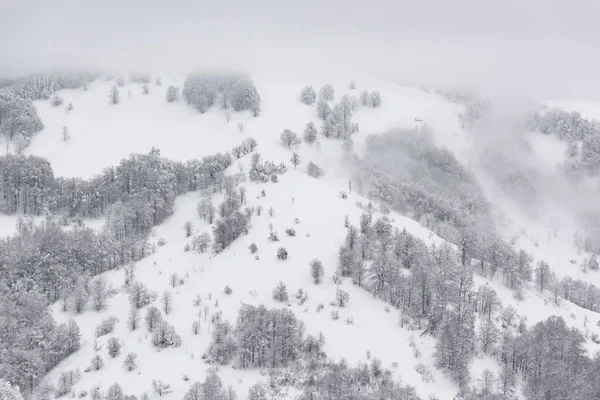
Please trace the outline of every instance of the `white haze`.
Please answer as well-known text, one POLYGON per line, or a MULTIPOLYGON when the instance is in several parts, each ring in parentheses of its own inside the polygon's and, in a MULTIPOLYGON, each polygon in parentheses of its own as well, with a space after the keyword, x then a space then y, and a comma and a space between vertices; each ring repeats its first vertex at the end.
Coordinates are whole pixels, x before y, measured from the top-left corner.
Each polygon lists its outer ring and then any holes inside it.
POLYGON ((14 76, 50 69, 72 67, 185 71, 194 67, 231 67, 270 71, 274 73, 354 71, 388 77, 403 82, 470 86, 498 97, 533 96, 537 98, 595 98, 599 87, 595 79, 599 58, 595 49, 600 43, 596 21, 600 5, 592 1, 576 1, 560 4, 538 0, 491 2, 472 0, 444 1, 331 1, 309 0, 291 2, 279 0, 236 1, 156 1, 0 0, 0 73, 14 76))
MULTIPOLYGON (((600 12, 600 2, 584 0, 562 2, 507 0, 500 2, 473 0, 398 1, 306 0, 293 2, 282 0, 225 0, 221 1, 173 0, 86 1, 74 0, 0 0, 0 75, 17 76, 53 69, 73 68, 153 71, 183 73, 198 67, 218 69, 231 68, 274 74, 318 74, 327 76, 361 74, 377 75, 403 83, 467 87, 490 99, 493 105, 494 116, 474 129, 476 149, 491 145, 511 151, 514 140, 522 134, 521 117, 544 99, 600 100, 600 87, 598 77, 600 34, 596 19, 600 12)), ((564 199, 564 184, 557 185, 560 176, 546 172, 544 181, 537 184, 545 198, 564 199)))

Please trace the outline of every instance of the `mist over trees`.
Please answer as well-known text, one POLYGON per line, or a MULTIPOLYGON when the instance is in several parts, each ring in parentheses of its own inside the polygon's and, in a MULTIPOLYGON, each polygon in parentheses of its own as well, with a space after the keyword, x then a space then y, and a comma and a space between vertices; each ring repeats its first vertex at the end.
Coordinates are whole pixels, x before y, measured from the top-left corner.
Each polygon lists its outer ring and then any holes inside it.
POLYGON ((96 75, 64 72, 65 73, 53 74, 35 75, 16 80, 7 86, 0 88, 0 134, 8 140, 16 143, 18 152, 27 147, 33 136, 44 127, 33 104, 37 100, 48 100, 57 90, 80 88, 87 82, 94 79, 96 75))
POLYGON ((184 99, 201 113, 205 113, 208 109, 214 105, 218 105, 224 109, 231 109, 238 111, 250 110, 256 118, 260 113, 260 105, 261 101, 260 96, 251 79, 245 76, 229 75, 205 74, 195 73, 189 75, 185 80, 182 92, 184 99))

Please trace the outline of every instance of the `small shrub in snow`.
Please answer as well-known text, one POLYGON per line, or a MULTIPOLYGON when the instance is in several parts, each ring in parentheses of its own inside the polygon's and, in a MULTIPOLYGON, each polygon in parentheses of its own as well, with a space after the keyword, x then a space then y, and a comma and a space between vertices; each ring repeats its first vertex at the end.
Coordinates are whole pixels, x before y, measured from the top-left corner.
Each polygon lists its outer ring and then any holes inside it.
POLYGON ((296 237, 294 236, 296 236, 296 232, 294 228, 287 228, 285 231, 288 236, 296 237))
POLYGON ((354 324, 353 317, 348 317, 345 321, 346 325, 352 325, 354 324))
POLYGON ((64 101, 63 100, 58 94, 55 94, 51 101, 51 104, 55 107, 62 105, 64 101))
POLYGON ((169 384, 167 384, 160 380, 153 380, 152 383, 152 387, 153 391, 161 397, 172 392, 172 391, 169 384))
POLYGON ((145 96, 146 95, 150 93, 150 89, 148 85, 146 84, 145 83, 142 87, 142 92, 145 96))
POLYGON ((286 260, 288 256, 288 252, 287 251, 284 247, 280 247, 277 251, 277 258, 281 260, 286 260))
POLYGON ((268 240, 272 242, 276 242, 280 240, 279 239, 277 232, 273 232, 275 231, 269 233, 269 235, 268 240))
POLYGON ((192 324, 192 333, 193 331, 194 335, 198 335, 199 333, 200 327, 200 323, 198 321, 194 320, 192 324))
POLYGON ((254 254, 255 253, 258 251, 258 247, 257 246, 255 243, 251 243, 249 247, 250 252, 254 254))
POLYGON ((229 285, 227 285, 224 290, 224 292, 226 295, 230 295, 232 292, 232 290, 229 285))
POLYGON ((420 363, 415 366, 416 373, 417 371, 421 376, 423 381, 429 383, 435 382, 435 380, 431 371, 427 366, 421 363, 420 363))
POLYGON ((113 358, 117 357, 120 353, 121 345, 120 341, 115 337, 111 337, 107 342, 107 350, 110 357, 113 358))
POLYGON ((336 292, 335 302, 338 307, 345 307, 349 301, 349 294, 346 292, 338 288, 336 292))
POLYGON ((325 305, 324 307, 324 304, 320 303, 317 306, 316 311, 319 312, 324 309, 325 305))
POLYGON ((270 208, 269 206, 268 215, 271 217, 275 216, 274 215, 274 208, 271 206, 270 208))
POLYGON ((128 353, 125 358, 123 365, 123 367, 127 369, 129 371, 131 371, 137 368, 137 354, 135 353, 128 353))
POLYGON ((281 281, 280 281, 273 291, 273 298, 278 301, 283 302, 287 302, 288 300, 287 286, 281 281))
POLYGON ((297 301, 298 301, 299 305, 303 305, 308 299, 308 293, 302 289, 300 288, 296 294, 294 296, 297 301))
POLYGON ((157 245, 160 247, 164 246, 167 243, 165 238, 161 237, 157 239, 157 245))
POLYGON ((92 359, 90 363, 90 370, 97 371, 101 369, 104 365, 104 363, 100 355, 95 355, 92 359))
POLYGON ((349 85, 349 89, 352 90, 356 89, 356 83, 352 80, 349 85))
POLYGON ((100 337, 111 333, 114 331, 114 328, 118 320, 115 316, 110 316, 109 318, 103 319, 101 323, 96 327, 95 332, 96 337, 100 337))
POLYGON ((335 310, 331 312, 331 316, 332 320, 336 321, 340 318, 339 316, 339 312, 336 310, 335 310))

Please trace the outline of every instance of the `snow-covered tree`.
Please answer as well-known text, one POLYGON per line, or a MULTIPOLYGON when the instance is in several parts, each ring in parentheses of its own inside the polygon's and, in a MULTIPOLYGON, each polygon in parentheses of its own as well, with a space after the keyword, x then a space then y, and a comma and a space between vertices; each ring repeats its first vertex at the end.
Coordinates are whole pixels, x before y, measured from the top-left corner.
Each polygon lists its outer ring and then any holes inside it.
POLYGON ((148 84, 143 84, 142 87, 142 92, 145 96, 146 95, 150 93, 150 86, 149 88, 148 84))
POLYGON ((184 228, 185 236, 188 237, 192 236, 194 228, 192 222, 190 221, 186 221, 184 224, 184 228))
POLYGON ((273 291, 273 298, 278 301, 282 302, 286 302, 288 301, 288 297, 287 286, 281 281, 280 281, 273 291))
POLYGON ((62 137, 65 142, 69 140, 70 138, 70 136, 69 131, 67 126, 65 124, 62 129, 62 137))
POLYGON ((93 306, 96 311, 100 311, 105 308, 108 297, 108 291, 105 277, 99 276, 92 280, 90 287, 90 297, 92 301, 93 306))
POLYGON ((319 98, 319 99, 317 103, 317 111, 319 118, 325 121, 326 119, 332 112, 331 108, 325 99, 319 98))
POLYGON ((315 125, 312 121, 308 123, 307 123, 306 127, 304 131, 304 141, 309 144, 313 144, 317 139, 317 130, 315 125))
POLYGON ((160 380, 153 380, 152 383, 152 387, 153 391, 161 397, 168 394, 172 392, 170 385, 160 380))
POLYGON ((294 166, 295 170, 300 163, 301 162, 300 159, 299 155, 295 152, 294 152, 290 161, 294 166))
POLYGON ((293 147, 298 147, 301 143, 301 142, 296 133, 288 129, 286 129, 281 133, 280 138, 281 144, 289 149, 293 147))
POLYGON ((110 357, 113 358, 117 357, 120 353, 121 345, 120 341, 115 337, 111 337, 107 342, 107 350, 110 357))
POLYGON ((55 107, 57 107, 63 104, 64 100, 57 94, 55 94, 52 99, 51 102, 51 104, 55 107))
POLYGON ((111 104, 116 105, 120 102, 120 95, 119 90, 117 86, 113 86, 110 91, 109 98, 111 104))
POLYGON ((280 247, 277 251, 277 258, 281 260, 286 260, 288 256, 288 252, 287 251, 284 247, 280 247))
POLYGON ((14 386, 15 387, 11 386, 9 382, 4 379, 0 378, 0 400, 24 400, 20 392, 18 387, 14 386))
POLYGON ((151 333, 162 321, 162 315, 158 308, 152 306, 148 308, 145 319, 147 328, 151 333))
POLYGON ((161 301, 163 312, 167 315, 171 312, 172 308, 172 294, 168 291, 164 291, 161 296, 161 301))
POLYGON ((313 259, 310 263, 310 273, 314 283, 317 284, 321 283, 323 275, 324 275, 324 269, 322 264, 320 260, 316 259, 313 259))
POLYGON ((300 99, 304 104, 309 105, 313 105, 316 100, 316 93, 312 86, 306 86, 302 91, 300 95, 300 99))
POLYGON ((119 383, 113 383, 108 389, 105 396, 105 400, 124 400, 124 395, 123 390, 119 383))
POLYGON ((131 371, 137 368, 137 354, 135 353, 128 353, 125 358, 123 365, 123 367, 127 369, 127 371, 131 371))
POLYGON ((177 102, 179 98, 179 94, 180 92, 179 88, 172 85, 167 88, 166 95, 167 102, 177 102))
POLYGON ((371 103, 374 108, 376 108, 380 106, 381 104, 381 95, 379 91, 373 91, 371 94, 371 103))
POLYGON ((320 98, 326 101, 330 101, 334 100, 334 95, 335 91, 332 85, 330 84, 326 84, 320 89, 319 94, 319 98, 320 98))
POLYGON ((307 164, 307 174, 315 178, 318 178, 323 175, 323 170, 316 164, 311 161, 307 164))

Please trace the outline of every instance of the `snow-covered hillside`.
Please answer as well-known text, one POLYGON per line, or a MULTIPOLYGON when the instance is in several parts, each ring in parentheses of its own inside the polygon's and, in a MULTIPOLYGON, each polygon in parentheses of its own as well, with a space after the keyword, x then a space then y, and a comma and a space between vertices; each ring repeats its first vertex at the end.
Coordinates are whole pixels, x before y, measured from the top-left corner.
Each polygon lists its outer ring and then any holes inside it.
MULTIPOLYGON (((65 370, 79 370, 82 375, 72 390, 78 397, 98 386, 103 390, 118 381, 128 395, 152 394, 151 382, 158 379, 171 385, 173 399, 182 399, 193 381, 203 381, 207 370, 215 366, 202 359, 211 341, 212 317, 221 310, 223 319, 235 322, 241 304, 287 307, 305 324, 307 334, 325 335, 324 351, 334 360, 344 359, 352 366, 376 357, 404 384, 413 385, 421 398, 454 399, 460 386, 435 365, 436 338, 399 324, 400 312, 346 278, 337 284, 332 278, 338 269, 338 251, 348 233, 343 220, 358 221, 369 200, 348 187, 352 177, 343 164, 348 156, 340 141, 320 139, 318 145, 289 150, 280 145, 279 135, 285 128, 301 134, 309 121, 321 126, 315 107, 300 103, 299 92, 305 85, 320 87, 325 81, 252 76, 262 100, 260 117, 253 117, 249 111, 228 114, 215 106, 202 115, 182 101, 167 104, 164 91, 168 85, 182 86, 182 80, 163 77, 163 86, 150 85, 150 94, 142 94, 141 84, 127 82, 120 90, 122 103, 112 106, 106 98, 114 82, 101 79, 91 83, 88 90, 70 89, 58 92, 66 104, 74 104, 70 113, 43 100, 34 103, 45 126, 24 153, 48 158, 56 176, 90 178, 132 153, 145 153, 157 147, 164 158, 185 161, 229 150, 247 136, 256 139, 261 158, 288 165, 288 172, 279 176, 279 183, 246 182, 248 207, 264 211, 252 217, 248 235, 242 235, 221 253, 183 251, 191 239, 185 236, 184 223, 191 221, 195 233, 211 232, 211 225, 199 218, 196 206, 205 193, 197 190, 177 197, 173 215, 152 230, 150 241, 156 245, 156 251, 136 263, 136 278, 158 294, 168 291, 172 294, 172 312, 164 316, 182 338, 181 347, 156 349, 146 328, 128 329, 129 300, 124 285, 125 273, 123 268, 103 273, 113 290, 106 308, 99 312, 88 310, 78 315, 62 311, 59 303, 50 306, 58 323, 74 319, 81 329, 81 348, 63 361, 43 379, 54 384, 65 370), (326 269, 322 285, 313 284, 309 269, 309 263, 317 257, 326 269), (118 318, 114 333, 95 338, 95 328, 110 315, 118 318), (280 281, 286 285, 291 300, 284 304, 273 299, 272 291, 280 281), (112 358, 107 355, 107 341, 114 336, 123 343, 119 356, 112 358), (347 307, 332 306, 338 287, 351 295, 347 307), (305 166, 311 160, 326 171, 318 180, 308 175, 305 166), (136 353, 138 368, 131 372, 122 367, 126 353, 136 353), (102 370, 84 372, 97 352, 106 362, 102 370), (277 259, 278 247, 287 248, 288 260, 277 259), (296 169, 289 162, 295 151, 302 161, 296 169), (309 297, 303 302, 293 296, 302 288, 309 297), (270 230, 278 231, 280 242, 268 241, 270 230), (71 139, 63 142, 60 132, 67 125, 71 139), (248 249, 252 242, 259 248, 255 256, 248 249), (192 322, 199 321, 199 334, 193 333, 192 322), (286 228, 295 228, 295 236, 286 235, 286 228), (202 304, 193 305, 198 295, 202 304)), ((358 107, 353 118, 361 130, 353 138, 357 155, 363 154, 365 136, 395 128, 420 129, 421 120, 432 129, 436 145, 449 149, 462 164, 471 165, 473 140, 461 127, 458 116, 464 109, 441 96, 382 80, 355 77, 357 88, 347 90, 349 79, 332 80, 337 98, 344 93, 358 94, 363 90, 378 90, 383 100, 380 107, 358 107)), ((571 276, 600 285, 600 273, 581 273, 577 267, 589 254, 576 250, 568 228, 548 238, 548 227, 529 218, 503 195, 483 171, 473 168, 496 212, 501 231, 515 247, 532 253, 535 263, 545 259, 558 276, 571 276)), ((553 315, 562 316, 569 325, 582 331, 587 337, 599 333, 598 314, 563 300, 558 306, 549 292, 541 293, 531 284, 525 288, 520 299, 498 279, 491 280, 475 274, 476 287, 491 287, 498 293, 503 307, 511 306, 532 325, 553 315)), ((260 371, 218 366, 220 377, 243 398, 253 384, 269 379, 260 371)), ((412 219, 393 211, 388 214, 393 226, 438 247, 445 241, 412 219)), ((538 136, 530 138, 538 160, 553 169, 563 151, 560 143, 538 136)), ((479 352, 470 365, 470 374, 475 382, 484 370, 501 371, 496 358, 479 352)), ((248 173, 250 154, 237 159, 225 174, 248 173)), ((0 235, 13 234, 17 216, 0 216, 0 235)), ((585 344, 590 354, 600 350, 600 346, 588 339, 585 344)), ((102 220, 84 222, 98 230, 102 220)), ((385 214, 375 210, 374 218, 385 214)))

